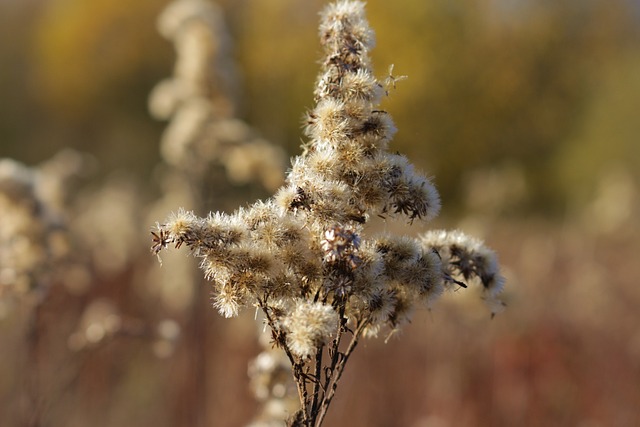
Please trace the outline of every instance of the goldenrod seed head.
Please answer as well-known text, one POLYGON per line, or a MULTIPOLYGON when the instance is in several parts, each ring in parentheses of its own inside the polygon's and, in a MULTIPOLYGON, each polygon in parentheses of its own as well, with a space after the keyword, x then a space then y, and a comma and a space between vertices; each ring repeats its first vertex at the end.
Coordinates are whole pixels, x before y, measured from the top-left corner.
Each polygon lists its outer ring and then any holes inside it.
POLYGON ((468 236, 461 232, 457 231, 432 231, 421 236, 421 244, 427 249, 435 251, 441 260, 443 272, 445 276, 445 283, 449 285, 465 285, 463 281, 472 281, 479 282, 483 288, 483 297, 494 315, 502 305, 497 298, 504 285, 504 278, 500 275, 496 256, 494 252, 485 246, 481 240, 468 236))
POLYGON ((342 90, 344 91, 346 99, 367 101, 371 105, 376 105, 380 100, 384 92, 383 88, 368 70, 359 69, 354 73, 346 73, 342 80, 342 90))
POLYGON ((240 309, 243 305, 243 299, 242 295, 235 286, 230 285, 226 285, 217 290, 213 297, 213 306, 218 310, 220 314, 227 318, 236 317, 238 314, 240 309))
POLYGON ((320 346, 328 341, 331 336, 337 329, 339 325, 339 315, 330 305, 326 305, 319 302, 314 303, 304 300, 297 300, 293 311, 285 318, 284 325, 287 331, 287 343, 292 353, 300 357, 307 357, 313 355, 320 346))
POLYGON ((322 41, 329 47, 340 42, 344 36, 351 36, 357 41, 353 47, 367 50, 372 48, 375 43, 375 37, 373 32, 369 27, 365 17, 363 2, 344 0, 329 4, 321 14, 320 35, 322 41))

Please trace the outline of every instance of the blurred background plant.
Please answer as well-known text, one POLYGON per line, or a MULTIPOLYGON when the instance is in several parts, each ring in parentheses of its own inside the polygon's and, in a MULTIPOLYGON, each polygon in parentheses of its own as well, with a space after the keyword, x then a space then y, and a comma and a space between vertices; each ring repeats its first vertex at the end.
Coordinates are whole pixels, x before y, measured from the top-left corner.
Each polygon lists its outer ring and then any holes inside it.
MULTIPOLYGON (((441 218, 458 218, 446 224, 483 237, 498 252, 510 283, 509 310, 490 323, 476 321, 487 313, 457 302, 417 316, 399 347, 371 341, 347 370, 327 425, 342 425, 353 417, 368 425, 446 426, 451 425, 636 425, 639 418, 635 405, 640 399, 640 294, 636 285, 638 242, 640 136, 640 5, 636 0, 552 1, 410 1, 394 3, 370 0, 368 17, 380 38, 373 56, 380 77, 392 63, 397 73, 410 76, 384 105, 400 129, 391 146, 434 175, 446 211, 441 218)), ((158 82, 170 75, 175 59, 172 46, 156 34, 155 19, 168 4, 159 0, 142 0, 128 4, 103 0, 5 0, 0 3, 0 156, 2 160, 2 203, 9 198, 3 179, 16 173, 28 195, 17 218, 42 221, 20 239, 23 248, 38 246, 44 274, 19 289, 47 289, 46 300, 34 318, 32 304, 6 302, 18 270, 2 252, 0 343, 0 425, 21 425, 35 398, 42 425, 246 425, 257 411, 245 379, 248 361, 260 351, 248 334, 254 334, 252 315, 244 322, 222 322, 208 304, 205 286, 175 287, 161 281, 148 254, 145 227, 171 209, 194 200, 184 185, 184 170, 163 160, 160 147, 166 124, 149 117, 146 98, 158 82), (84 153, 55 173, 44 171, 65 147, 84 153), (73 177, 75 185, 36 191, 36 183, 46 173, 59 176, 39 181, 50 183, 73 177), (67 195, 55 203, 54 190, 67 195), (53 276, 49 265, 65 268, 53 276), (37 367, 37 378, 25 375, 37 367)), ((318 0, 219 0, 220 10, 226 15, 235 68, 229 115, 216 116, 232 122, 239 116, 255 130, 239 125, 250 141, 273 140, 291 156, 299 151, 301 112, 310 107, 319 48, 316 39, 317 12, 325 2, 318 0)), ((241 161, 207 165, 207 188, 193 190, 208 209, 226 209, 267 194, 263 185, 252 185, 223 166, 241 161)))

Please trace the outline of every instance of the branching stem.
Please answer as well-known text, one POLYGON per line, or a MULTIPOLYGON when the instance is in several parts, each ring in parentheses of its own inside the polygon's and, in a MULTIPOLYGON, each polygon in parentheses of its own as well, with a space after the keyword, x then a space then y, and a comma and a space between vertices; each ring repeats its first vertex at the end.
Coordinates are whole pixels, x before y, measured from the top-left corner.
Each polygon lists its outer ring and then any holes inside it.
POLYGON ((338 382, 340 379, 349 358, 358 343, 360 335, 368 323, 365 321, 360 321, 345 352, 343 353, 335 352, 341 356, 335 359, 337 363, 331 367, 331 376, 328 378, 326 390, 313 426, 320 427, 326 414, 330 404, 335 394, 338 382))

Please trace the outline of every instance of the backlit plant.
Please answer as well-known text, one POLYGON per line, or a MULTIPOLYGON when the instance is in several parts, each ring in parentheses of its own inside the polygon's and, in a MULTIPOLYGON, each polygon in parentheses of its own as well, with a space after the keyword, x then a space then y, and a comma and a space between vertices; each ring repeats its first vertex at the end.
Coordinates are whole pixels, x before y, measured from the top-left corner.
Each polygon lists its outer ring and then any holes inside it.
POLYGON ((496 296, 504 285, 494 253, 477 240, 456 231, 431 231, 417 238, 386 234, 373 236, 368 227, 371 219, 403 217, 410 221, 429 221, 440 212, 439 196, 431 181, 416 171, 405 156, 387 151, 395 130, 391 116, 378 105, 398 79, 390 75, 381 82, 373 75, 369 55, 375 37, 364 16, 364 2, 342 0, 328 6, 321 14, 320 35, 324 56, 315 91, 315 108, 307 114, 303 153, 294 159, 284 186, 271 198, 230 214, 215 212, 203 218, 181 208, 153 231, 153 252, 157 254, 169 245, 188 248, 200 261, 200 265, 211 285, 213 304, 224 317, 235 317, 243 307, 257 307, 263 314, 274 345, 282 349, 290 361, 300 400, 300 409, 287 420, 291 426, 321 426, 348 360, 361 336, 376 336, 383 327, 395 332, 409 320, 415 308, 430 307, 444 291, 464 288, 474 282, 481 286, 483 298, 494 314, 502 307, 496 296))

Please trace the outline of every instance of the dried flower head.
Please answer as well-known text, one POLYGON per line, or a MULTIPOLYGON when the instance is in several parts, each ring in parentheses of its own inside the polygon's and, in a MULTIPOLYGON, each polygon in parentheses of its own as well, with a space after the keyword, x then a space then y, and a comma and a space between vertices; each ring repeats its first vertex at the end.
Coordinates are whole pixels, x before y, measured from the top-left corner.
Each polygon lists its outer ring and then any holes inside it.
POLYGON ((291 425, 321 425, 345 364, 361 335, 374 336, 385 326, 395 331, 408 321, 416 307, 430 307, 444 290, 466 286, 466 281, 478 278, 486 290, 484 299, 494 301, 503 283, 493 253, 477 241, 457 232, 432 232, 418 239, 392 235, 368 236, 365 226, 373 216, 404 217, 408 222, 430 220, 439 213, 440 197, 430 180, 415 170, 406 157, 386 151, 395 131, 390 115, 378 107, 381 99, 401 78, 392 76, 392 68, 385 82, 380 82, 372 72, 369 53, 374 44, 374 36, 364 16, 364 2, 341 0, 328 6, 321 14, 320 38, 325 55, 315 89, 316 107, 308 113, 305 131, 308 138, 302 154, 294 159, 285 183, 273 198, 239 209, 231 214, 215 213, 203 218, 182 210, 157 227, 153 234, 153 251, 157 253, 169 245, 188 247, 201 261, 201 266, 212 285, 214 306, 226 317, 235 316, 242 307, 257 306, 264 313, 274 344, 283 349, 289 358, 298 387, 301 409, 292 418, 291 425), (347 346, 341 346, 347 336, 351 337, 347 346))
POLYGON ((306 300, 298 300, 292 312, 285 317, 283 324, 287 338, 287 343, 292 353, 300 357, 307 357, 313 355, 320 346, 327 343, 332 334, 334 334, 337 328, 339 320, 339 316, 332 306, 317 302, 313 303, 306 300))
POLYGON ((328 264, 335 264, 341 262, 346 262, 350 268, 355 269, 359 263, 359 259, 356 254, 360 245, 360 238, 356 233, 338 226, 335 226, 328 229, 324 232, 324 237, 321 241, 321 246, 324 252, 324 261, 328 264))
POLYGON ((176 169, 198 180, 202 180, 212 166, 221 165, 226 169, 228 177, 234 182, 243 183, 258 181, 271 190, 278 188, 282 181, 284 152, 280 149, 258 137, 255 132, 243 122, 233 117, 237 91, 236 72, 230 51, 231 40, 220 10, 215 4, 205 0, 175 0, 165 8, 158 21, 159 32, 174 43, 177 59, 173 76, 159 83, 151 94, 149 105, 152 114, 157 118, 171 121, 162 138, 161 151, 164 161, 176 169))
POLYGON ((0 303, 5 303, 14 297, 33 296, 36 302, 41 301, 52 283, 63 278, 67 267, 71 266, 71 237, 68 229, 64 210, 67 204, 67 191, 71 178, 79 172, 82 162, 80 154, 70 151, 63 151, 51 159, 36 167, 31 168, 10 159, 0 159, 0 303))

